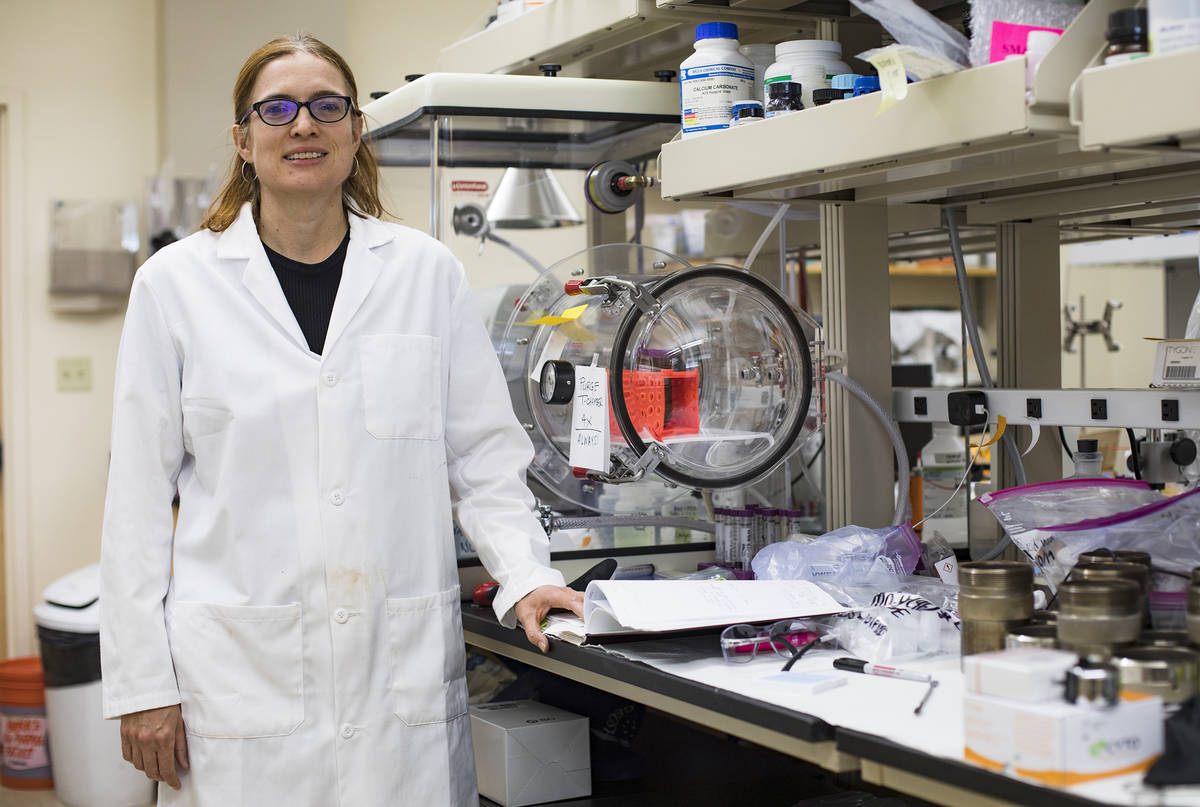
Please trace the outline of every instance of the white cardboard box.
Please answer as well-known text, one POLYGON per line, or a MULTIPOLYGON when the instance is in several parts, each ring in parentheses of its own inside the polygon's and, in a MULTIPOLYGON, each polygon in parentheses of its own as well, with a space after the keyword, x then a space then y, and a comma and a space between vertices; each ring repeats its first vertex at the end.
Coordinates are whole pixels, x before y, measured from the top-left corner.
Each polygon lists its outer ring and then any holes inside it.
POLYGON ((516 807, 591 795, 590 738, 587 718, 536 701, 522 700, 470 706, 471 728, 480 794, 507 807, 516 807))
POLYGON ((1063 701, 1045 702, 1025 702, 968 693, 964 701, 965 741, 964 757, 969 761, 984 767, 1055 786, 1067 786, 1148 769, 1162 752, 1164 741, 1162 702, 1158 697, 1124 694, 1117 706, 1105 709, 1076 706, 1063 701))
POLYGON ((967 692, 983 695, 1027 701, 1062 700, 1065 672, 1077 662, 1077 654, 1051 648, 1016 648, 1007 650, 968 655, 963 657, 964 681, 967 692))

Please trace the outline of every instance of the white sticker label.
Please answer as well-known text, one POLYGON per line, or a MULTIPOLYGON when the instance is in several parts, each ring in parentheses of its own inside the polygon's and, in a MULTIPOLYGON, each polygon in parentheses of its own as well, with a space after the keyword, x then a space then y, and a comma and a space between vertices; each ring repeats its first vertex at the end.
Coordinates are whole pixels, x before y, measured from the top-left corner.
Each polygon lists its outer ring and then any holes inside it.
POLYGON ((542 368, 547 361, 560 359, 570 340, 558 330, 554 330, 549 336, 538 360, 534 365, 529 377, 536 384, 540 382, 542 368))
POLYGON ((607 372, 604 368, 577 366, 575 372, 576 386, 573 401, 571 437, 569 463, 574 467, 600 471, 608 471, 610 448, 607 372))
POLYGON ((935 563, 935 568, 942 582, 951 585, 958 585, 958 565, 956 557, 949 556, 935 563))

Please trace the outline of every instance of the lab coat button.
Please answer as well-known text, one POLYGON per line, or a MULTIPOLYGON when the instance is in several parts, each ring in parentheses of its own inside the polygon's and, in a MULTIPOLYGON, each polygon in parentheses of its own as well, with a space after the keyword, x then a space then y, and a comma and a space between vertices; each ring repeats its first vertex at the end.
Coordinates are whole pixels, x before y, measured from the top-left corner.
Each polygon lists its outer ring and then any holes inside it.
POLYGON ((330 500, 333 505, 338 506, 342 505, 344 502, 344 496, 341 491, 335 491, 330 495, 330 500))
POLYGON ((326 386, 332 387, 336 385, 337 381, 337 376, 333 373, 326 373, 323 380, 326 386))
POLYGON ((333 615, 336 622, 340 624, 345 624, 349 618, 349 612, 344 608, 337 608, 333 615))
POLYGON ((349 739, 353 737, 356 731, 352 725, 348 724, 344 724, 341 728, 341 736, 345 739, 349 739))

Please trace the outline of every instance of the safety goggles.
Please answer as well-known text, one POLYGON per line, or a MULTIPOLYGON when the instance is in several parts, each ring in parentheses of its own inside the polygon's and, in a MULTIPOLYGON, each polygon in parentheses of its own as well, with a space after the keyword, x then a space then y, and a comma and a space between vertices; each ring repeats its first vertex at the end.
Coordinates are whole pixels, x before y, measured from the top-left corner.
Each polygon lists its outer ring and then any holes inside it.
POLYGON ((766 627, 738 624, 727 627, 721 632, 720 641, 723 658, 729 663, 748 663, 760 653, 772 651, 779 657, 788 661, 783 670, 788 671, 800 657, 818 641, 819 635, 806 627, 803 622, 792 620, 783 620, 766 627))
POLYGON ((335 123, 343 120, 352 108, 352 97, 337 95, 326 95, 303 102, 285 98, 267 99, 254 103, 238 123, 244 123, 252 113, 256 112, 264 123, 271 126, 281 126, 289 124, 298 116, 300 108, 307 107, 313 119, 323 123, 335 123))

